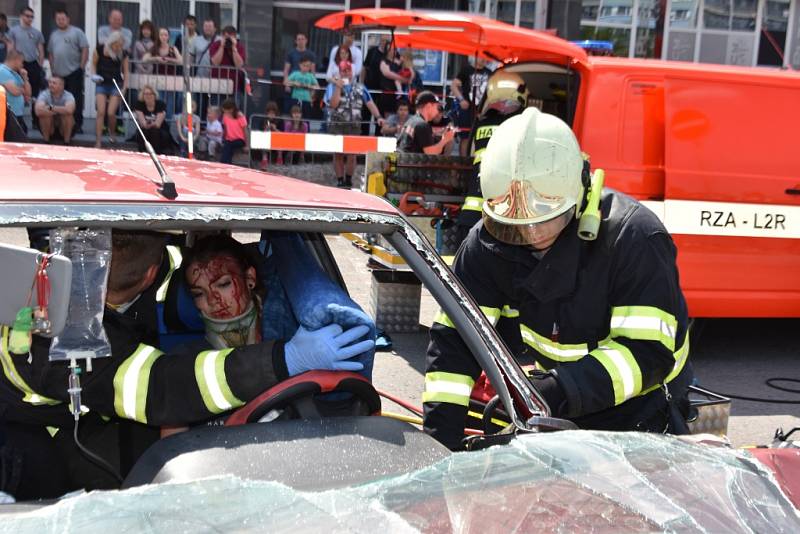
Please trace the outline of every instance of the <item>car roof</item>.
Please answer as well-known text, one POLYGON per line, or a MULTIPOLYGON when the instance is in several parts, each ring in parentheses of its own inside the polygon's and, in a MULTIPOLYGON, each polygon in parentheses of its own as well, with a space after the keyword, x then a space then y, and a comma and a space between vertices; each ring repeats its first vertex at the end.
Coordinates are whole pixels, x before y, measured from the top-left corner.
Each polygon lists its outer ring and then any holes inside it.
POLYGON ((124 151, 13 143, 0 143, 0 163, 4 177, 0 202, 45 203, 65 202, 86 203, 161 203, 173 205, 235 205, 274 208, 303 208, 365 212, 393 215, 398 213, 387 201, 373 195, 329 187, 237 166, 171 157, 160 158, 169 176, 175 183, 178 194, 177 200, 168 200, 159 193, 160 179, 155 166, 146 154, 124 151))

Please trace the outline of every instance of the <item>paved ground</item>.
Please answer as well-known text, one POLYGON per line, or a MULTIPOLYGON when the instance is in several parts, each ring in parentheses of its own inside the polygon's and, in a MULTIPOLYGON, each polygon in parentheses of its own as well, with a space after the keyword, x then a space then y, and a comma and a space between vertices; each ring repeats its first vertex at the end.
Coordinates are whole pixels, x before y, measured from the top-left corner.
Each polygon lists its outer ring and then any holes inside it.
MULTIPOLYGON (((793 395, 769 389, 763 382, 770 377, 788 377, 800 379, 800 344, 798 340, 800 320, 701 320, 696 326, 692 343, 692 358, 700 383, 709 389, 742 396, 791 399, 793 395)), ((394 351, 377 354, 374 379, 376 387, 419 405, 423 382, 425 351, 427 343, 427 332, 438 306, 423 289, 419 334, 393 334, 394 351)), ((782 405, 733 400, 728 436, 735 446, 769 443, 777 427, 787 430, 800 424, 800 405, 782 405)), ((371 277, 366 267, 366 256, 346 239, 333 235, 328 239, 351 294, 367 310, 371 309, 370 294, 371 277)), ((27 238, 23 229, 0 229, 0 242, 25 246, 27 238)), ((386 403, 384 409, 403 412, 391 403, 386 403)), ((794 395, 794 400, 800 401, 800 395, 794 395)))

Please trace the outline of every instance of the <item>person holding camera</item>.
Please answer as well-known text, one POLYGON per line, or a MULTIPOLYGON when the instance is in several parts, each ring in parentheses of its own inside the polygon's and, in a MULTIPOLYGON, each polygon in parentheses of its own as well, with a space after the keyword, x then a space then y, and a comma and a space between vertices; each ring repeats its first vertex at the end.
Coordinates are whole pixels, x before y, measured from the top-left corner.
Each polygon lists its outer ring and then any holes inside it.
POLYGON ((211 64, 223 68, 212 68, 211 77, 233 80, 235 84, 234 91, 234 95, 238 100, 240 92, 244 90, 244 74, 243 69, 246 59, 246 54, 244 46, 237 38, 237 31, 235 27, 231 26, 226 26, 222 31, 222 39, 212 42, 209 48, 209 52, 211 59, 211 64))
POLYGON ((449 126, 444 130, 440 139, 436 141, 431 123, 442 114, 442 104, 438 97, 430 91, 421 91, 416 100, 416 114, 408 119, 400 135, 397 146, 397 152, 432 154, 436 155, 449 154, 452 149, 456 129, 449 126))

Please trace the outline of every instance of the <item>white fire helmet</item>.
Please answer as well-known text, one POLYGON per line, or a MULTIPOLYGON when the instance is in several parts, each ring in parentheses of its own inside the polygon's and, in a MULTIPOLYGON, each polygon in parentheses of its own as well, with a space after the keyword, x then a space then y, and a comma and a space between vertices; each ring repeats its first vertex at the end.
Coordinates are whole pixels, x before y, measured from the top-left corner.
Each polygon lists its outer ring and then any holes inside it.
POLYGON ((483 114, 490 109, 495 109, 503 114, 509 114, 527 106, 528 94, 528 90, 524 81, 518 74, 501 69, 493 74, 487 83, 486 98, 482 110, 483 114))
POLYGON ((573 216, 579 215, 584 194, 582 178, 584 159, 577 141, 570 127, 556 116, 544 113, 535 108, 527 108, 523 113, 505 120, 494 132, 482 157, 480 171, 482 193, 485 199, 483 210, 484 227, 499 241, 516 245, 536 245, 556 237, 569 223, 573 216))

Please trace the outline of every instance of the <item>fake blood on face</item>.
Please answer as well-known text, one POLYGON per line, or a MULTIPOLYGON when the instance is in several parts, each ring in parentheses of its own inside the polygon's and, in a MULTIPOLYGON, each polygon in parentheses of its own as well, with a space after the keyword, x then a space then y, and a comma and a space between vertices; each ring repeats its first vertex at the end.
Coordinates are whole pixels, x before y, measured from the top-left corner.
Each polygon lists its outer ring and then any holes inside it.
POLYGON ((249 306, 251 299, 250 293, 246 288, 244 274, 236 260, 229 255, 222 255, 204 263, 194 263, 189 266, 188 280, 196 305, 207 316, 214 319, 229 319, 242 314, 249 306))

